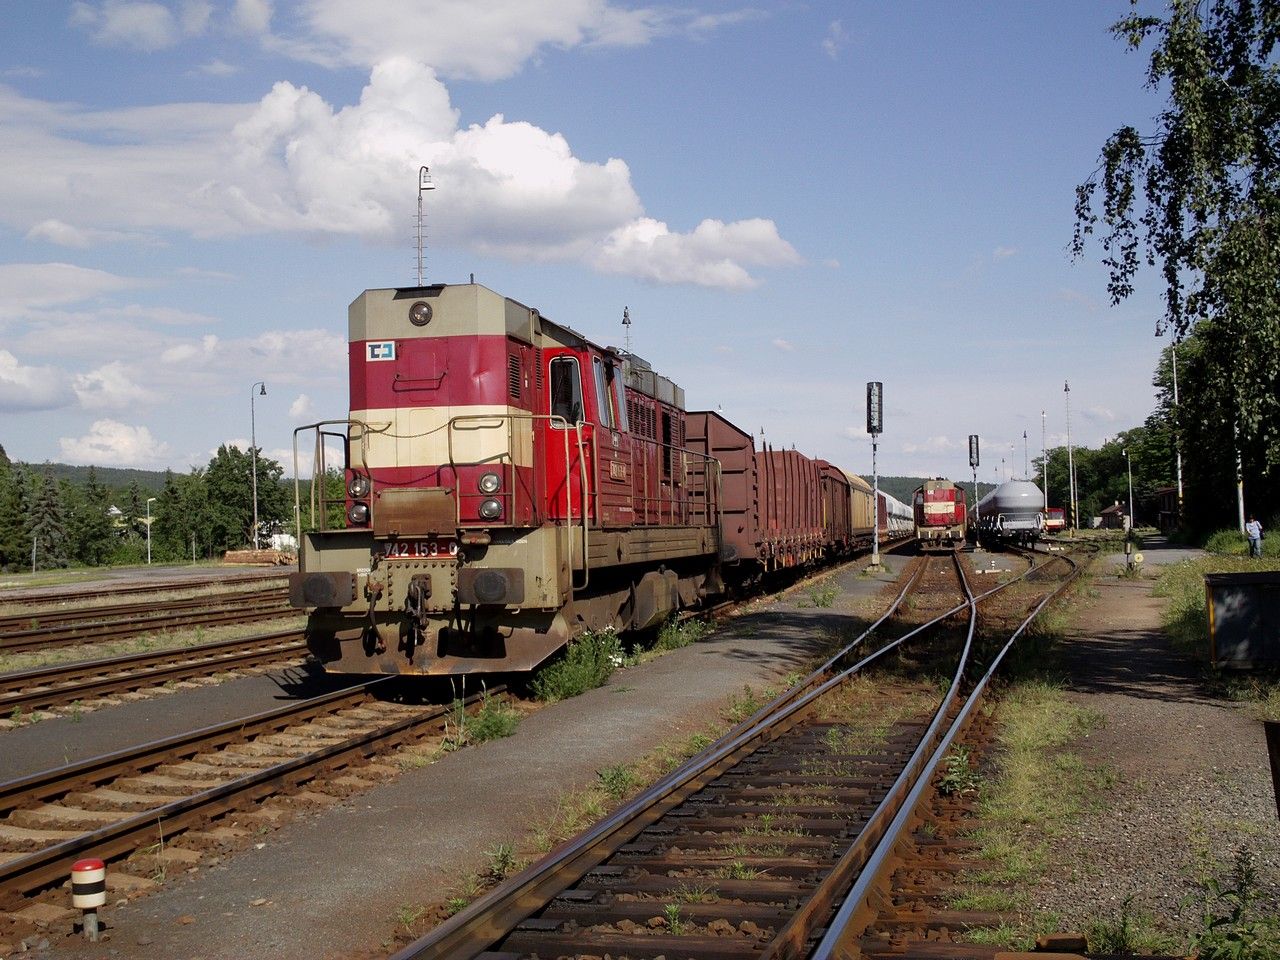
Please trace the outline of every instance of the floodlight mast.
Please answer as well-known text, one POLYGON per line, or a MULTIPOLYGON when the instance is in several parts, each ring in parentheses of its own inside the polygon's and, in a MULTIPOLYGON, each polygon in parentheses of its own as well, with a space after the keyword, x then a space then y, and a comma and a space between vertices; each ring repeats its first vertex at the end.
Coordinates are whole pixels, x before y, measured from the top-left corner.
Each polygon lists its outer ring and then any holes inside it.
POLYGON ((424 215, 423 198, 425 191, 436 189, 426 165, 420 167, 417 206, 417 286, 421 288, 424 284, 424 244, 425 240, 424 231, 424 215))

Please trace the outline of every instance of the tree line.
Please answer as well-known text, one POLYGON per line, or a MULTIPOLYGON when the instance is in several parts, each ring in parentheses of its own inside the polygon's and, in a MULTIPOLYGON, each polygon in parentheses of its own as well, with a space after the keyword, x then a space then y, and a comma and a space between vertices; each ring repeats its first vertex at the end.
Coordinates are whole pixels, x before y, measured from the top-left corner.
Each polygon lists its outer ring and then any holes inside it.
MULTIPOLYGON (((11 462, 0 446, 0 570, 7 571, 146 562, 147 556, 148 498, 150 503, 150 544, 153 563, 219 557, 224 551, 251 544, 253 532, 253 455, 234 446, 222 445, 206 466, 181 476, 166 470, 160 490, 146 489, 136 479, 123 489, 113 489, 101 482, 91 467, 83 484, 53 477, 52 465, 38 466, 11 462)), ((257 451, 257 508, 260 538, 290 527, 293 499, 292 482, 284 482, 281 464, 257 451)))
POLYGON ((1273 495, 1280 477, 1280 236, 1276 228, 1280 206, 1280 73, 1276 66, 1280 28, 1280 4, 1274 0, 1168 0, 1163 16, 1147 14, 1137 5, 1111 29, 1132 51, 1149 48, 1147 85, 1167 93, 1167 104, 1147 132, 1126 124, 1104 142, 1097 170, 1076 188, 1074 254, 1081 258, 1092 241, 1100 243, 1113 305, 1133 294, 1140 267, 1158 267, 1164 286, 1164 312, 1155 322, 1156 334, 1171 333, 1174 344, 1164 350, 1154 379, 1161 395, 1143 436, 1156 455, 1141 483, 1170 483, 1171 446, 1175 436, 1183 454, 1184 524, 1196 533, 1240 525, 1236 483, 1243 482, 1245 510, 1272 526, 1280 519, 1273 495), (1173 353, 1176 345, 1179 403, 1173 401, 1173 353))

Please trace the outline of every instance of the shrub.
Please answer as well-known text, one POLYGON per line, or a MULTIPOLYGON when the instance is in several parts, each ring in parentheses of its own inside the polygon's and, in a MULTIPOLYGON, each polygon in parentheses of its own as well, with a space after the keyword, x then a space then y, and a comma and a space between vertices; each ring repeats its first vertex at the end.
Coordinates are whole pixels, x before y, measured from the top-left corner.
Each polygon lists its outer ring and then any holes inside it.
POLYGON ((532 682, 532 692, 536 698, 545 702, 555 702, 575 696, 606 683, 614 671, 624 660, 620 641, 615 631, 607 629, 598 633, 588 631, 570 642, 561 656, 542 668, 532 682))

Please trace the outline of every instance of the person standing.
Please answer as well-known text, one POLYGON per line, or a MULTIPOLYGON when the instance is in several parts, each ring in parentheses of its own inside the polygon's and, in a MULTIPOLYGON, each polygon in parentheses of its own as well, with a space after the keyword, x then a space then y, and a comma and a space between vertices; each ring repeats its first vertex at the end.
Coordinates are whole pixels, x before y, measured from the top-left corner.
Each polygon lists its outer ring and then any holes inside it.
POLYGON ((1251 514, 1248 522, 1245 526, 1245 530, 1249 545, 1250 556, 1260 558, 1262 555, 1262 541, 1263 537, 1262 526, 1255 516, 1251 514))

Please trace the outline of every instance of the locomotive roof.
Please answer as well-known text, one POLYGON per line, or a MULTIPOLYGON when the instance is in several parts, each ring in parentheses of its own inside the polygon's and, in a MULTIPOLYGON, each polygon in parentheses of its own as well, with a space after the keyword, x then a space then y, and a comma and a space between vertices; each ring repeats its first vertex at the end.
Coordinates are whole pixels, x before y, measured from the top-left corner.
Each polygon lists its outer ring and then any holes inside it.
POLYGON ((550 345, 546 341, 575 349, 593 349, 621 359, 627 387, 667 405, 685 409, 685 392, 673 381, 654 372, 650 364, 640 357, 612 346, 601 346, 577 330, 543 316, 540 311, 479 284, 441 284, 423 286, 367 289, 349 307, 349 336, 352 341, 401 335, 407 305, 419 299, 430 302, 449 300, 460 303, 470 298, 468 309, 473 310, 481 327, 488 332, 502 332, 537 347, 550 345))

